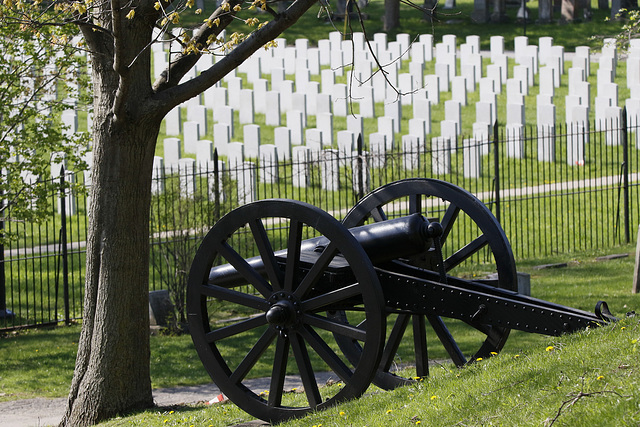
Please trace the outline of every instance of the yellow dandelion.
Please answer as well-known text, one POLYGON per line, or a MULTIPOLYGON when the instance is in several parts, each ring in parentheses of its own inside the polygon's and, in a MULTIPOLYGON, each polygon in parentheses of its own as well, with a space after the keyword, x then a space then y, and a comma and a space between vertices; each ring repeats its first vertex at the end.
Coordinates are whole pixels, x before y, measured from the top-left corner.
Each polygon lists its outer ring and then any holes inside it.
POLYGON ((554 346, 550 346, 546 347, 545 351, 550 352, 554 350, 554 346))
POLYGON ((168 412, 170 413, 168 414, 172 414, 175 412, 172 410, 168 412))
POLYGON ((596 380, 600 380, 604 379, 604 376, 603 375, 599 375, 596 379, 596 380))
POLYGON ((421 421, 419 420, 415 422, 416 425, 421 424, 421 421))
POLYGON ((391 411, 393 410, 389 409, 386 411, 386 414, 389 414, 393 412, 391 411))
POLYGON ((476 361, 478 361, 478 362, 483 360, 483 358, 479 357, 481 358, 477 358, 476 361))
POLYGON ((345 412, 341 411, 340 410, 339 415, 342 416, 346 415, 345 412))
POLYGON ((621 330, 625 330, 627 328, 623 326, 622 328, 621 326, 621 330))
POLYGON ((492 352, 494 351, 490 352, 490 354, 494 356, 498 354, 497 352, 492 352))
POLYGON ((131 9, 133 10, 130 10, 128 14, 127 13, 126 18, 130 20, 133 19, 133 18, 135 14, 135 10, 131 9))
POLYGON ((433 395, 429 398, 432 400, 436 400, 437 398, 437 396, 435 395, 433 395))
POLYGON ((513 357, 515 358, 519 358, 520 356, 521 355, 517 354, 513 357))

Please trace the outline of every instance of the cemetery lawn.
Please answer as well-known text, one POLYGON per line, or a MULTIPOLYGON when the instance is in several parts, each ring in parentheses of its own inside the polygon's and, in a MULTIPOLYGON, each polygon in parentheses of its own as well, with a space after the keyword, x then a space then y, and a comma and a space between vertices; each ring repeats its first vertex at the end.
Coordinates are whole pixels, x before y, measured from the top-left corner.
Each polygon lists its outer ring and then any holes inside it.
MULTIPOLYGON (((536 45, 538 37, 549 36, 554 37, 554 43, 565 47, 568 52, 573 52, 576 46, 589 46, 600 49, 601 43, 598 37, 610 37, 620 32, 623 23, 616 21, 605 21, 610 14, 610 10, 599 10, 597 0, 591 0, 592 18, 588 23, 579 21, 565 25, 555 22, 544 24, 527 23, 526 27, 515 19, 519 5, 507 4, 506 13, 510 21, 502 24, 482 24, 472 21, 473 0, 456 0, 456 8, 449 10, 439 7, 434 24, 428 23, 423 19, 422 13, 406 5, 400 5, 400 26, 387 33, 390 40, 395 40, 395 36, 400 33, 407 33, 415 37, 421 34, 433 34, 435 39, 439 41, 444 34, 454 34, 458 36, 458 42, 463 44, 465 36, 472 35, 481 36, 481 50, 489 50, 489 38, 493 35, 502 35, 505 39, 505 48, 513 51, 513 37, 525 35, 536 45)), ((360 23, 356 20, 351 21, 351 29, 340 21, 328 22, 325 11, 319 6, 314 6, 281 36, 291 43, 300 38, 308 38, 312 45, 316 45, 318 40, 328 38, 329 32, 338 31, 345 33, 362 31, 360 23)), ((365 31, 371 35, 377 32, 382 32, 382 17, 384 13, 384 0, 370 0, 369 5, 361 11, 368 17, 364 22, 365 31)), ((198 25, 213 12, 215 3, 206 3, 204 11, 197 15, 193 12, 182 15, 180 25, 186 27, 198 25)), ((252 30, 237 19, 227 30, 228 35, 234 32, 247 34, 252 30)), ((538 2, 527 2, 531 19, 535 21, 538 16, 538 2)), ((269 20, 271 16, 256 12, 256 16, 260 21, 269 20)), ((555 12, 553 17, 557 20, 560 16, 559 12, 555 12)), ((422 6, 422 1, 415 1, 417 5, 422 6)), ((335 1, 330 2, 335 10, 335 1)))
MULTIPOLYGON (((405 425, 449 426, 458 425, 588 425, 638 425, 640 421, 640 360, 638 352, 640 333, 640 318, 633 317, 610 326, 588 330, 559 338, 544 338, 520 352, 506 351, 489 359, 481 360, 463 369, 458 369, 448 364, 432 367, 430 378, 416 384, 391 391, 382 391, 372 386, 363 397, 301 419, 279 424, 283 427, 294 426, 362 426, 405 425)), ((233 404, 227 403, 210 406, 182 406, 156 409, 114 419, 100 425, 109 426, 228 426, 252 419, 233 404)), ((287 397, 298 398, 304 394, 288 394, 287 397)))
MULTIPOLYGON (((602 411, 601 419, 623 421, 632 424, 640 422, 639 394, 640 360, 637 350, 640 328, 639 320, 631 319, 613 326, 557 338, 513 332, 500 355, 461 370, 445 364, 431 368, 432 377, 417 385, 392 392, 376 393, 372 388, 366 397, 313 417, 304 425, 348 425, 355 422, 359 425, 379 425, 384 422, 433 424, 433 419, 447 426, 466 419, 463 424, 541 424, 548 418, 553 419, 564 402, 568 402, 561 411, 559 421, 575 425, 582 419, 602 411), (523 416, 520 420, 509 422, 514 416, 523 416), (342 411, 346 415, 336 417, 342 411)), ((630 294, 634 264, 633 256, 607 261, 595 261, 602 253, 586 252, 518 262, 519 270, 531 274, 532 296, 590 311, 599 299, 606 300, 614 314, 621 316, 632 310, 640 312, 640 295, 630 294), (534 266, 560 262, 569 264, 564 268, 537 270, 534 266)), ((0 373, 0 401, 39 397, 65 397, 73 372, 80 326, 75 326, 18 331, 0 336, 0 351, 3 369, 0 373)), ((151 377, 153 388, 202 384, 210 381, 193 347, 190 335, 176 336, 152 336, 151 341, 151 377)), ((210 408, 187 407, 164 411, 153 410, 115 421, 119 425, 226 425, 249 417, 231 404, 210 408)), ((634 253, 634 245, 610 249, 609 254, 634 253)))

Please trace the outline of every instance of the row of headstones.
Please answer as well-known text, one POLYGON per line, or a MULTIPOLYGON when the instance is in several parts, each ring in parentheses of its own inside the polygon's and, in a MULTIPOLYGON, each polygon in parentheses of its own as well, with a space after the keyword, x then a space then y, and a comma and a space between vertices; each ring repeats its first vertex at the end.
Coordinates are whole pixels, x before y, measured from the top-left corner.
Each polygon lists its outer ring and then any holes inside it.
MULTIPOLYGON (((348 115, 347 93, 349 89, 344 85, 334 85, 334 98, 343 102, 331 102, 331 94, 305 93, 292 93, 292 81, 287 92, 242 90, 242 79, 233 76, 228 79, 229 103, 240 107, 240 123, 253 123, 255 110, 266 113, 267 125, 280 126, 281 115, 278 107, 281 94, 285 104, 302 113, 302 127, 298 126, 298 113, 287 114, 287 126, 291 129, 294 143, 302 143, 304 137, 303 131, 308 113, 316 112, 320 130, 330 143, 333 138, 331 114, 348 115), (265 107, 269 98, 269 108, 265 107)), ((552 38, 540 38, 540 46, 529 46, 527 37, 516 37, 515 44, 516 62, 528 64, 514 67, 514 79, 506 79, 507 93, 507 125, 524 125, 524 97, 533 83, 538 64, 554 62, 551 68, 541 68, 541 94, 538 98, 538 122, 546 126, 555 123, 555 108, 552 104, 553 88, 559 85, 564 55, 562 48, 552 45, 552 38)), ((460 133, 461 125, 460 107, 466 105, 466 89, 475 89, 475 80, 481 69, 481 58, 479 52, 479 37, 470 35, 460 48, 461 70, 467 70, 466 76, 456 76, 456 36, 448 35, 443 37, 443 42, 436 45, 436 75, 427 76, 427 87, 448 90, 450 79, 452 83, 452 100, 445 102, 445 120, 441 125, 443 137, 449 138, 460 133)), ((479 77, 481 100, 477 105, 476 118, 477 123, 493 123, 497 115, 497 103, 493 94, 500 93, 507 71, 503 37, 496 36, 491 39, 491 56, 493 64, 487 67, 487 77, 479 77)), ((214 117, 229 125, 229 134, 233 136, 233 107, 227 106, 226 88, 216 87, 204 94, 205 106, 200 105, 197 99, 189 104, 188 118, 200 124, 196 130, 191 122, 184 130, 185 149, 189 153, 193 153, 192 147, 200 138, 199 133, 201 128, 207 133, 207 99, 213 100, 214 117)), ((578 47, 573 72, 582 69, 580 83, 570 69, 570 82, 575 82, 566 101, 568 123, 583 121, 584 109, 573 107, 589 105, 589 90, 585 90, 585 74, 589 74, 590 55, 588 47, 578 47)), ((614 47, 606 47, 610 54, 602 55, 598 81, 607 69, 606 89, 597 91, 608 94, 596 98, 596 113, 597 123, 619 117, 620 110, 617 106, 617 96, 607 96, 618 92, 612 81, 616 59, 614 47)), ((419 82, 420 72, 415 76, 401 73, 399 82, 408 95, 401 97, 400 102, 414 97, 414 108, 427 122, 426 133, 430 133, 430 104, 439 102, 437 90, 413 92, 413 82, 419 82)), ((397 41, 387 44, 398 48, 387 50, 393 55, 401 56, 403 52, 411 52, 412 66, 432 57, 434 38, 430 35, 421 36, 419 41, 411 45, 408 35, 399 35, 397 41)), ((308 40, 298 40, 290 50, 282 40, 282 48, 273 50, 272 58, 309 57, 308 40)), ((331 33, 329 42, 319 44, 333 47, 332 51, 339 50, 342 45, 364 50, 364 39, 361 33, 354 35, 354 41, 343 42, 337 33, 331 33)), ((167 116, 167 134, 180 134, 180 112, 176 110, 167 116)), ((374 102, 361 90, 361 117, 374 116, 374 102)), ((398 104, 385 108, 385 117, 393 117, 396 132, 400 131, 401 110, 398 104)), ((374 46, 380 46, 380 52, 386 52, 386 34, 374 36, 374 46)), ((323 88, 332 86, 334 70, 323 70, 324 76, 332 76, 323 79, 323 88)), ((225 138, 215 138, 214 130, 214 139, 221 154, 225 154, 225 138)), ((63 120, 68 123, 76 120, 72 111, 64 114, 63 120)), ((629 79, 638 74, 640 62, 636 60, 635 73, 628 72, 629 79)), ((633 45, 630 58, 635 58, 633 45)), ((266 80, 258 78, 264 83, 262 87, 266 88, 266 80)), ((389 119, 381 118, 380 122, 386 123, 389 119)), ((252 66, 248 70, 261 68, 252 66)))
MULTIPOLYGON (((352 174, 351 185, 357 190, 360 176, 365 176, 365 188, 372 169, 384 169, 390 156, 384 135, 378 139, 379 134, 370 134, 369 150, 359 157, 351 142, 339 144, 340 149, 324 148, 312 149, 306 146, 291 147, 290 161, 283 163, 279 153, 282 147, 271 144, 260 145, 255 161, 246 161, 244 152, 245 146, 241 143, 230 143, 227 163, 218 159, 218 170, 223 171, 228 167, 227 175, 235 182, 239 203, 245 203, 255 199, 257 184, 278 184, 281 176, 291 177, 292 187, 303 188, 308 185, 310 166, 315 164, 321 168, 321 189, 332 191, 348 187, 349 182, 341 182, 340 168, 351 165, 352 174), (362 175, 357 174, 359 158, 366 168, 362 175), (291 172, 280 172, 281 167, 291 167, 291 172)), ((198 177, 207 176, 210 197, 214 197, 212 180, 214 164, 212 156, 213 145, 210 141, 202 144, 197 159, 187 158, 181 159, 174 165, 167 167, 163 158, 157 157, 154 167, 154 193, 159 194, 163 191, 162 178, 168 174, 179 174, 181 184, 181 195, 189 197, 195 193, 199 181, 198 177)), ((456 141, 441 137, 432 138, 430 150, 426 149, 424 140, 413 135, 403 135, 399 165, 410 172, 421 167, 426 159, 423 154, 430 153, 431 169, 434 176, 450 174, 452 170, 452 157, 459 148, 456 141)), ((490 143, 488 137, 483 139, 468 138, 462 141, 462 173, 465 178, 479 178, 482 174, 482 156, 489 153, 490 143)), ((566 162, 571 165, 584 165, 584 142, 588 139, 588 129, 578 127, 570 129, 566 140, 566 162)), ((538 160, 545 161, 555 158, 556 146, 555 129, 540 127, 537 142, 538 160)), ((507 157, 520 158, 524 157, 524 140, 519 128, 507 127, 505 144, 507 157)), ((342 134, 350 139, 352 135, 342 134)), ((224 188, 219 181, 218 188, 224 188)), ((179 144, 179 139, 172 142, 179 144)))
MULTIPOLYGON (((507 80, 507 92, 513 94, 508 97, 511 102, 509 104, 507 122, 510 125, 524 125, 524 110, 523 97, 526 95, 528 86, 533 84, 534 73, 537 66, 537 56, 527 56, 521 52, 530 52, 532 47, 537 53, 537 46, 529 46, 526 43, 526 38, 519 38, 516 42, 516 56, 520 62, 528 62, 529 66, 517 66, 514 70, 516 75, 521 73, 521 77, 517 79, 507 80), (517 103, 519 98, 522 103, 517 103), (526 61, 521 58, 528 58, 526 61)), ((506 58, 504 55, 504 40, 498 37, 492 39, 492 51, 491 53, 494 58, 503 58, 505 66, 503 67, 496 64, 487 68, 488 74, 494 74, 480 80, 481 101, 477 105, 477 109, 476 113, 478 123, 492 123, 497 114, 497 105, 495 93, 501 89, 502 84, 496 84, 496 80, 502 79, 502 73, 506 74, 506 58)), ((545 58, 544 62, 550 62, 548 58, 553 58, 554 50, 561 55, 555 55, 557 67, 543 68, 543 74, 541 85, 546 87, 540 91, 546 96, 540 97, 541 104, 545 106, 540 108, 543 124, 555 123, 555 119, 550 119, 546 120, 545 117, 555 117, 555 107, 551 106, 552 92, 554 87, 559 85, 560 76, 562 75, 563 53, 563 49, 552 46, 552 43, 542 43, 542 46, 549 46, 542 50, 541 58, 545 58)), ((460 107, 466 97, 463 91, 463 95, 460 99, 454 94, 453 98, 445 107, 445 120, 442 124, 443 131, 441 136, 448 137, 452 137, 447 133, 449 129, 455 129, 458 135, 461 127, 460 107), (455 124, 445 123, 450 121, 456 122, 455 124)), ((248 107, 240 110, 241 122, 251 122, 253 118, 252 97, 251 91, 247 90, 244 91, 239 89, 239 96, 229 96, 229 99, 243 100, 248 107)), ((332 123, 330 110, 331 106, 330 96, 323 96, 316 105, 326 107, 317 107, 321 111, 318 117, 318 122, 328 124, 332 123)), ((297 101, 297 107, 296 111, 302 112, 302 120, 304 124, 306 118, 305 109, 310 105, 315 105, 306 100, 307 94, 292 94, 297 101)), ((301 127, 294 125, 290 125, 290 122, 299 123, 297 115, 292 113, 294 120, 287 120, 287 126, 291 128, 294 141, 300 142, 304 136, 301 127)), ((430 115, 428 112, 430 102, 437 102, 437 100, 429 100, 429 94, 426 92, 412 94, 414 98, 424 96, 429 102, 424 102, 425 108, 417 108, 428 121, 428 127, 430 127, 430 115)), ((395 124, 397 132, 401 121, 397 112, 394 116, 394 111, 401 111, 397 102, 393 107, 386 108, 385 117, 390 116, 395 119, 395 124)), ((230 131, 233 135, 233 123, 231 119, 233 116, 233 111, 226 106, 221 106, 222 113, 218 115, 227 117, 227 124, 231 126, 230 131)), ((589 64, 590 61, 588 48, 579 49, 576 57, 583 63, 589 64), (581 50, 587 54, 581 56, 581 50)), ((273 92, 269 92, 270 107, 267 111, 277 111, 279 108, 270 108, 278 105, 277 99, 279 95, 273 92)), ((198 141, 198 137, 194 138, 191 137, 192 132, 185 131, 185 145, 188 151, 193 142, 198 141)), ((573 118, 574 113, 571 109, 573 105, 570 98, 567 103, 569 112, 567 115, 570 123, 579 121, 573 118)), ((341 97, 345 102, 344 107, 339 109, 341 114, 346 113, 347 106, 345 93, 347 87, 340 87, 341 91, 341 97)), ((226 88, 213 88, 213 91, 218 91, 218 96, 210 97, 213 99, 223 100, 227 97, 223 92, 226 88)), ((194 113, 192 116, 200 115, 200 117, 206 117, 206 107, 195 105, 191 110, 198 110, 199 106, 200 113, 194 113)), ((437 46, 454 46, 450 51, 455 52, 455 38, 446 38, 447 41, 437 46)), ((472 43, 467 43, 462 46, 460 50, 464 51, 466 45, 470 45, 472 54, 475 45, 479 47, 479 43, 476 38, 471 38, 472 43)), ((222 154, 225 152, 225 141, 218 141, 214 132, 214 139, 222 154)), ((453 84, 453 88, 464 88, 468 85, 463 81, 458 81, 453 84)), ((275 119, 268 124, 279 126, 280 114, 274 114, 275 119)), ((333 132, 326 129, 322 129, 324 134, 332 141, 333 132)), ((266 96, 258 96, 258 105, 262 105, 267 98, 266 96)), ((440 87, 439 80, 439 76, 432 76, 438 79, 430 87, 440 87)), ((414 107, 420 104, 424 99, 414 99, 414 107)), ((241 87, 241 81, 237 77, 231 81, 240 82, 240 85, 235 84, 235 87, 241 87)), ((609 120, 615 116, 611 113, 602 119, 609 120)), ((439 48, 435 52, 449 52, 445 49, 439 48)), ((604 55, 601 58, 609 58, 611 63, 614 56, 609 57, 604 55)), ((381 117, 379 122, 384 122, 389 121, 381 117)), ((229 90, 231 92, 234 85, 230 83, 229 90)), ((473 57, 470 55, 462 55, 462 58, 473 57)), ((612 104, 611 98, 608 98, 607 103, 612 104)), ((607 110, 604 108, 597 108, 598 111, 607 110)), ((257 93, 266 94, 265 90, 257 93)), ((454 52, 450 57, 456 57, 454 52)), ((457 76, 455 77, 460 79, 464 76, 457 76)), ((332 72, 332 70, 324 70, 322 71, 332 72)), ((583 97, 580 97, 580 101, 583 102, 583 97)), ((217 116, 214 108, 214 117, 217 116)), ((438 54, 436 54, 436 59, 438 62, 438 54)), ((612 50, 615 55, 615 49, 610 49, 612 50)), ((463 69, 466 64, 462 63, 463 69)), ((444 58, 441 63, 446 62, 444 58)), ((448 72, 442 75, 447 76, 448 72)), ((456 63, 455 59, 452 63, 456 63)), ((613 69, 610 65, 609 69, 613 69)), ((205 93, 205 101, 207 97, 205 93)), ((576 111, 583 111, 579 109, 576 111)))
MULTIPOLYGON (((180 181, 180 192, 183 197, 192 197, 205 178, 209 197, 213 199, 216 186, 214 170, 218 169, 218 197, 225 198, 222 176, 229 176, 236 184, 238 203, 242 204, 255 200, 258 183, 278 185, 281 176, 291 180, 291 185, 295 188, 306 188, 310 183, 310 172, 313 165, 320 166, 321 188, 326 191, 337 191, 350 185, 356 192, 360 187, 360 179, 363 179, 363 188, 368 191, 372 169, 381 169, 386 167, 389 154, 382 139, 380 144, 372 143, 369 151, 362 152, 333 149, 323 149, 315 151, 305 146, 292 147, 290 162, 282 163, 279 159, 279 151, 275 144, 266 144, 259 147, 259 155, 255 163, 244 160, 244 146, 240 143, 232 143, 229 147, 229 157, 227 161, 218 160, 217 169, 213 159, 208 156, 202 156, 197 159, 187 158, 180 159, 176 165, 167 167, 163 158, 155 157, 154 164, 153 194, 160 194, 164 192, 165 177, 169 174, 178 174, 180 181), (351 166, 351 180, 344 183, 342 167, 351 166), (282 167, 292 168, 286 172, 280 171, 282 167)), ((468 139, 463 142, 463 175, 468 178, 476 178, 481 177, 482 155, 489 152, 489 142, 468 139)), ((444 175, 451 173, 451 156, 456 153, 456 147, 452 141, 439 137, 432 140, 431 167, 434 175, 444 175)), ((412 171, 422 167, 425 151, 424 142, 415 136, 405 135, 402 139, 403 152, 400 156, 402 167, 408 171, 412 171)))

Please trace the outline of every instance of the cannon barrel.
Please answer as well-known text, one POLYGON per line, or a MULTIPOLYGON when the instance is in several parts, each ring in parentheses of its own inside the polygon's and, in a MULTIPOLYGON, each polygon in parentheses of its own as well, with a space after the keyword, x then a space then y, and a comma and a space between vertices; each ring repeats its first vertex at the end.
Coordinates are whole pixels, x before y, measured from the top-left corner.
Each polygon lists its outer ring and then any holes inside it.
MULTIPOLYGON (((432 244, 432 239, 440 232, 439 223, 430 222, 418 213, 348 229, 363 248, 374 265, 397 259, 413 256, 427 250, 432 244)), ((211 268, 209 279, 209 283, 221 286, 230 287, 243 285, 247 282, 230 263, 211 268)), ((316 254, 329 244, 329 240, 324 237, 317 237, 302 241, 300 251, 307 254, 316 254)), ((251 267, 264 275, 264 263, 259 255, 245 260, 251 267)), ((275 252, 276 258, 284 260, 287 254, 287 249, 275 252)))

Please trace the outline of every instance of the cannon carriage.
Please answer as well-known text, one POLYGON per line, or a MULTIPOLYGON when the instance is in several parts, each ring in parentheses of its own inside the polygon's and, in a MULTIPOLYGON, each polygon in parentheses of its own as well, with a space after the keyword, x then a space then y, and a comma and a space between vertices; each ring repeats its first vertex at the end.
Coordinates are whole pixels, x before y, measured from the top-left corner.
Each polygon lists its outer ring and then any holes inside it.
POLYGON ((291 200, 266 200, 244 205, 224 216, 211 228, 197 252, 189 276, 187 307, 191 334, 200 358, 215 383, 235 404, 259 419, 276 422, 300 416, 362 395, 371 383, 389 390, 428 375, 430 357, 445 357, 459 367, 502 350, 511 329, 550 335, 558 335, 614 320, 604 302, 597 303, 595 314, 532 298, 517 292, 517 274, 511 247, 499 223, 486 206, 470 193, 452 184, 434 179, 408 179, 385 185, 363 197, 340 222, 317 207, 291 200), (288 379, 293 376, 303 383, 303 392, 290 397, 288 379), (265 372, 266 388, 252 391, 250 378, 265 372), (478 279, 477 271, 493 273, 492 280, 478 279), (319 386, 329 378, 332 386, 319 386))

